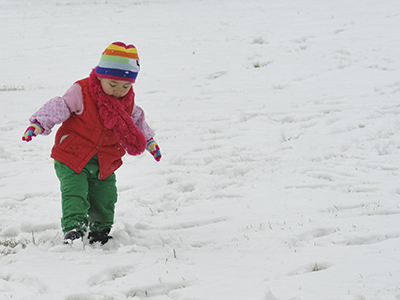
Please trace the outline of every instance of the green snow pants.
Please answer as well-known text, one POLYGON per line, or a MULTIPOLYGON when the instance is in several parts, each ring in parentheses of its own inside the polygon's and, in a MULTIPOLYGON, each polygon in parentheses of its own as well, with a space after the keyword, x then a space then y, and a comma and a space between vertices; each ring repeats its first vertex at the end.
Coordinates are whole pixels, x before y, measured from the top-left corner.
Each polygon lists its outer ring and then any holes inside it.
POLYGON ((97 156, 96 154, 87 164, 81 172, 77 173, 65 164, 55 160, 55 170, 60 182, 60 186, 62 197, 62 216, 61 221, 62 229, 64 233, 74 229, 86 232, 88 227, 91 232, 99 232, 112 227, 114 220, 115 203, 117 202, 117 197, 116 178, 115 173, 103 180, 98 180, 99 172, 99 168, 97 156))

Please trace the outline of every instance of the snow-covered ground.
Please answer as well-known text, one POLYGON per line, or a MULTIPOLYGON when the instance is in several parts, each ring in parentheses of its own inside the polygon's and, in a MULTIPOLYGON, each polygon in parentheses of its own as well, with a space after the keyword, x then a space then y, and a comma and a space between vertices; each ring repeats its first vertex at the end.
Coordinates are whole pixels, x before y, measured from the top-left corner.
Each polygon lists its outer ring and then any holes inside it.
POLYGON ((352 1, 288 0, 273 1, 259 0, 106 0, 0 0, 1 67, 0 78, 0 299, 55 300, 107 300, 138 299, 161 300, 400 300, 400 35, 400 2, 396 0, 356 0, 352 1), (104 48, 116 40, 136 44, 143 67, 135 85, 136 101, 145 110, 148 122, 156 132, 163 156, 159 164, 147 153, 139 157, 125 157, 123 167, 117 171, 119 195, 112 241, 103 247, 76 243, 71 247, 62 244, 59 184, 49 155, 55 136, 37 137, 30 144, 20 141, 30 115, 52 97, 61 96, 74 81, 86 77, 97 63, 104 48))

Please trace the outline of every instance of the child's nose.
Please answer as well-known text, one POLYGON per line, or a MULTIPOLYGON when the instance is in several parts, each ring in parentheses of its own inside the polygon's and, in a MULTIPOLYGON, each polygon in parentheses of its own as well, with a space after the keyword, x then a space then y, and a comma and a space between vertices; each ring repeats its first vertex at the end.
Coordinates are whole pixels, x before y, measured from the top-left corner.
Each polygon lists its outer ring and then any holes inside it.
POLYGON ((114 89, 113 92, 112 96, 113 95, 115 97, 119 97, 121 95, 121 91, 118 89, 114 89))

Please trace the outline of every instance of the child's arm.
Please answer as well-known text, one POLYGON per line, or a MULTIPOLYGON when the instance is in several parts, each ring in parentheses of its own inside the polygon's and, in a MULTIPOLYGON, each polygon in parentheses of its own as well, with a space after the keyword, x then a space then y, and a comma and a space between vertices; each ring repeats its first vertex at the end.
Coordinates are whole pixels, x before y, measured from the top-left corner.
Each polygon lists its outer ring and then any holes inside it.
POLYGON ((139 106, 135 105, 133 111, 132 116, 131 116, 135 124, 138 128, 144 135, 147 141, 148 141, 154 137, 155 135, 154 131, 148 125, 145 120, 145 116, 144 112, 139 106))
POLYGON ((64 99, 60 97, 55 97, 47 102, 36 112, 28 120, 33 124, 40 124, 44 131, 38 133, 45 135, 49 135, 51 132, 53 127, 57 124, 61 123, 66 120, 70 117, 71 113, 64 99))
POLYGON ((54 125, 62 122, 69 118, 71 113, 67 105, 64 100, 60 97, 55 97, 47 102, 36 112, 28 120, 32 123, 26 130, 22 138, 22 140, 27 142, 31 141, 33 136, 34 137, 40 134, 47 135, 51 133, 51 129, 55 126, 54 125))
POLYGON ((147 145, 146 150, 150 152, 152 154, 156 161, 160 161, 161 157, 162 157, 159 146, 153 138, 155 134, 154 132, 149 126, 145 120, 145 116, 144 112, 140 107, 135 105, 134 110, 132 114, 132 118, 135 124, 144 135, 147 141, 147 145))
POLYGON ((50 100, 46 103, 28 119, 32 123, 25 132, 22 139, 28 142, 35 136, 39 134, 48 135, 51 133, 52 129, 55 125, 63 122, 69 118, 72 113, 80 114, 83 110, 83 101, 81 89, 79 84, 74 84, 64 95, 63 97, 56 97, 50 100))

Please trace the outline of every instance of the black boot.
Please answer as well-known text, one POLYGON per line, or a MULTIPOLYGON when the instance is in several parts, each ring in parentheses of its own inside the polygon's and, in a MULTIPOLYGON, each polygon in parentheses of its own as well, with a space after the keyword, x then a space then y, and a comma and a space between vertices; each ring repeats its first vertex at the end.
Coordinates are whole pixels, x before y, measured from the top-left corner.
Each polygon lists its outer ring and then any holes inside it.
POLYGON ((64 244, 72 244, 73 241, 77 239, 82 239, 84 235, 84 233, 82 231, 73 229, 75 230, 68 231, 65 235, 64 238, 64 244))
POLYGON ((89 234, 88 236, 90 244, 92 244, 96 242, 101 242, 101 245, 103 245, 108 242, 109 239, 112 239, 112 237, 107 234, 109 234, 111 229, 110 228, 106 228, 108 229, 105 229, 101 232, 89 232, 89 234))

